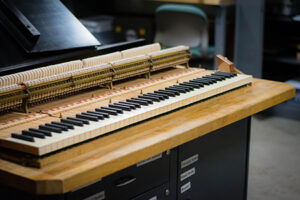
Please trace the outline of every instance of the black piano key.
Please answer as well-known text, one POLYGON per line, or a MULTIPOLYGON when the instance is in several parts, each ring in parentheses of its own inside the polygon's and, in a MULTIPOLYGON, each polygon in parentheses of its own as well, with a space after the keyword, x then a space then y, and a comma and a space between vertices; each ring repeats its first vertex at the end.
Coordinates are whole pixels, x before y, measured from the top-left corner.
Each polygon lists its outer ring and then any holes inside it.
POLYGON ((216 71, 218 72, 213 73, 216 74, 223 75, 228 77, 232 77, 237 76, 237 74, 226 72, 216 71))
POLYGON ((167 87, 169 88, 165 88, 165 90, 170 91, 176 91, 180 93, 184 93, 188 92, 184 89, 177 88, 173 88, 167 87))
POLYGON ((99 115, 101 115, 105 118, 109 118, 109 114, 103 112, 93 111, 87 111, 87 113, 91 113, 99 115))
POLYGON ((141 105, 137 103, 129 102, 125 102, 121 101, 117 103, 122 104, 130 106, 132 109, 141 108, 141 105))
POLYGON ((153 93, 148 93, 145 95, 155 96, 159 98, 161 100, 169 99, 169 96, 165 94, 153 93))
POLYGON ((120 114, 124 113, 123 112, 123 110, 121 109, 109 107, 100 107, 102 108, 115 111, 120 114))
POLYGON ((181 88, 186 90, 187 92, 195 90, 193 89, 195 88, 188 86, 176 85, 172 85, 174 86, 171 86, 171 88, 181 88))
POLYGON ((57 128, 44 125, 40 125, 39 128, 41 130, 46 130, 51 132, 60 133, 62 132, 62 130, 57 128))
POLYGON ((211 74, 214 76, 224 78, 224 80, 229 78, 231 77, 223 76, 225 75, 215 74, 211 74))
MULTIPOLYGON (((154 93, 167 95, 171 97, 173 97, 177 96, 175 92, 169 91, 171 92, 163 90, 157 90, 159 91, 154 91, 154 93)), ((180 95, 179 92, 178 95, 180 95)))
POLYGON ((84 124, 89 124, 89 121, 85 119, 83 119, 72 117, 67 117, 67 119, 78 121, 82 122, 84 124))
POLYGON ((139 98, 130 98, 133 99, 145 101, 149 104, 153 104, 153 101, 150 99, 146 99, 138 97, 139 98))
POLYGON ((49 131, 37 129, 31 128, 29 128, 29 131, 32 131, 44 134, 46 136, 52 136, 52 133, 49 131))
POLYGON ((92 113, 83 113, 85 112, 81 113, 83 115, 92 116, 97 118, 98 119, 103 120, 104 118, 104 116, 100 114, 92 113))
POLYGON ((53 124, 64 126, 68 128, 66 129, 74 129, 74 126, 73 125, 61 122, 58 122, 54 121, 50 123, 53 124))
POLYGON ((148 106, 148 102, 146 101, 145 101, 138 99, 128 99, 125 101, 129 102, 136 103, 141 105, 148 106))
POLYGON ((206 78, 215 80, 220 81, 225 80, 225 78, 211 75, 207 75, 201 78, 206 78))
POLYGON ((61 119, 61 122, 64 123, 73 125, 78 126, 82 126, 80 127, 84 126, 83 122, 75 120, 67 119, 61 119))
POLYGON ((211 75, 218 76, 226 78, 230 78, 233 76, 228 74, 229 75, 224 74, 214 73, 211 75))
POLYGON ((23 130, 22 133, 22 135, 31 136, 31 137, 35 137, 43 139, 45 139, 45 135, 44 134, 31 131, 23 130))
POLYGON ((176 89, 181 90, 183 90, 185 94, 186 93, 190 91, 188 88, 179 87, 171 86, 167 88, 171 89, 175 89, 176 91, 176 89))
POLYGON ((207 78, 201 77, 203 78, 199 78, 196 80, 206 81, 213 84, 213 83, 217 83, 218 81, 218 80, 211 78, 207 78))
POLYGON ((226 77, 218 75, 211 74, 210 76, 214 78, 220 78, 222 80, 226 80, 226 77))
POLYGON ((116 111, 117 113, 122 114, 123 112, 123 110, 118 108, 114 108, 106 107, 102 106, 104 107, 100 107, 104 109, 116 111))
POLYGON ((198 89, 201 87, 200 84, 195 84, 197 83, 192 84, 194 83, 182 82, 184 83, 180 83, 179 85, 192 87, 198 89))
POLYGON ((45 126, 58 129, 59 130, 62 132, 64 130, 62 128, 58 127, 57 126, 52 124, 46 123, 45 126))
POLYGON ((13 133, 12 132, 11 137, 14 138, 26 141, 33 142, 34 142, 34 138, 31 136, 24 135, 13 133))
POLYGON ((98 112, 106 113, 110 115, 116 115, 114 116, 118 115, 118 112, 114 110, 107 109, 101 108, 96 108, 95 110, 98 112))
POLYGON ((138 97, 143 99, 147 99, 155 102, 160 102, 160 99, 157 97, 150 96, 146 95, 139 95, 138 97))
POLYGON ((157 100, 162 101, 166 99, 162 96, 157 95, 157 94, 152 93, 149 93, 142 95, 148 97, 153 97, 159 99, 157 100))
MULTIPOLYGON (((48 124, 54 127, 62 129, 64 131, 68 131, 68 127, 66 126, 56 124, 50 123, 52 124, 48 124)), ((46 123, 46 125, 47 125, 47 124, 46 123)))
POLYGON ((79 119, 83 119, 91 121, 95 121, 95 122, 99 121, 97 117, 89 115, 76 114, 76 118, 79 119))
POLYGON ((202 80, 204 79, 200 80, 198 79, 194 79, 189 81, 190 82, 194 83, 193 82, 197 83, 201 83, 205 85, 210 85, 214 83, 213 81, 207 80, 202 80))
POLYGON ((132 109, 128 106, 127 106, 116 104, 110 104, 109 107, 114 108, 121 109, 125 111, 129 111, 132 109))
POLYGON ((135 110, 136 108, 134 105, 121 103, 122 102, 117 102, 119 103, 114 103, 114 105, 123 106, 127 107, 131 110, 135 110))

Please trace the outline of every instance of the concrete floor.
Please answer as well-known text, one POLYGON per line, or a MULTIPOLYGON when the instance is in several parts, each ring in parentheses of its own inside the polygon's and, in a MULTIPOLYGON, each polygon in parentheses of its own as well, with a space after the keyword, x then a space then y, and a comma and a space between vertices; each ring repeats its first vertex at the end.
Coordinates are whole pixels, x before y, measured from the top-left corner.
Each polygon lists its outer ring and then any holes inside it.
POLYGON ((300 200, 300 121, 271 116, 263 119, 260 115, 252 117, 252 125, 250 149, 249 177, 248 182, 248 200, 300 200))

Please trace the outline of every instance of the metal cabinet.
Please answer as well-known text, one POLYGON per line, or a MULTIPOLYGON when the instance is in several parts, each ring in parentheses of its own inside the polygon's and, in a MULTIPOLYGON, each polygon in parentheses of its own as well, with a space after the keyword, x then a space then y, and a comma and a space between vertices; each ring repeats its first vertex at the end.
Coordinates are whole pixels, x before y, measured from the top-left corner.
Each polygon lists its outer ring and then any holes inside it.
POLYGON ((178 182, 177 191, 179 200, 188 200, 210 199, 210 200, 221 199, 239 200, 246 199, 248 166, 249 136, 250 118, 247 118, 212 132, 197 139, 184 144, 178 147, 178 182))

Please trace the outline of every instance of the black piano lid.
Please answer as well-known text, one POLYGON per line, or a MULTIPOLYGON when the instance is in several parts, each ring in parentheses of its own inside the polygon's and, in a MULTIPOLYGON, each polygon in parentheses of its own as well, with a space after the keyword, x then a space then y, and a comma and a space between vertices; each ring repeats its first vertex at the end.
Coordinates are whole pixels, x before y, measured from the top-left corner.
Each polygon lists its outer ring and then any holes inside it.
POLYGON ((100 45, 99 41, 90 33, 68 9, 58 0, 0 0, 0 9, 1 13, 0 18, 0 22, 21 47, 28 53, 33 53, 54 51, 78 48, 100 45))
POLYGON ((97 40, 59 0, 0 0, 0 76, 6 75, 45 66, 98 55, 131 48, 145 44, 145 39, 139 39, 134 41, 122 42, 104 45, 101 45, 97 40))

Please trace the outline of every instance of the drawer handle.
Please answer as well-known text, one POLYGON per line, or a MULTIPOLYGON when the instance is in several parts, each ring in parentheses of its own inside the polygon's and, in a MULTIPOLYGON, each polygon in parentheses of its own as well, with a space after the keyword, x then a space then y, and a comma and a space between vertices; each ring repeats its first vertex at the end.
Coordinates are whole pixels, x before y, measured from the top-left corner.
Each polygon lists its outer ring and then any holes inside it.
POLYGON ((127 178, 126 178, 122 180, 118 181, 118 183, 116 183, 116 187, 122 187, 127 185, 137 180, 136 179, 135 177, 129 177, 127 178))

